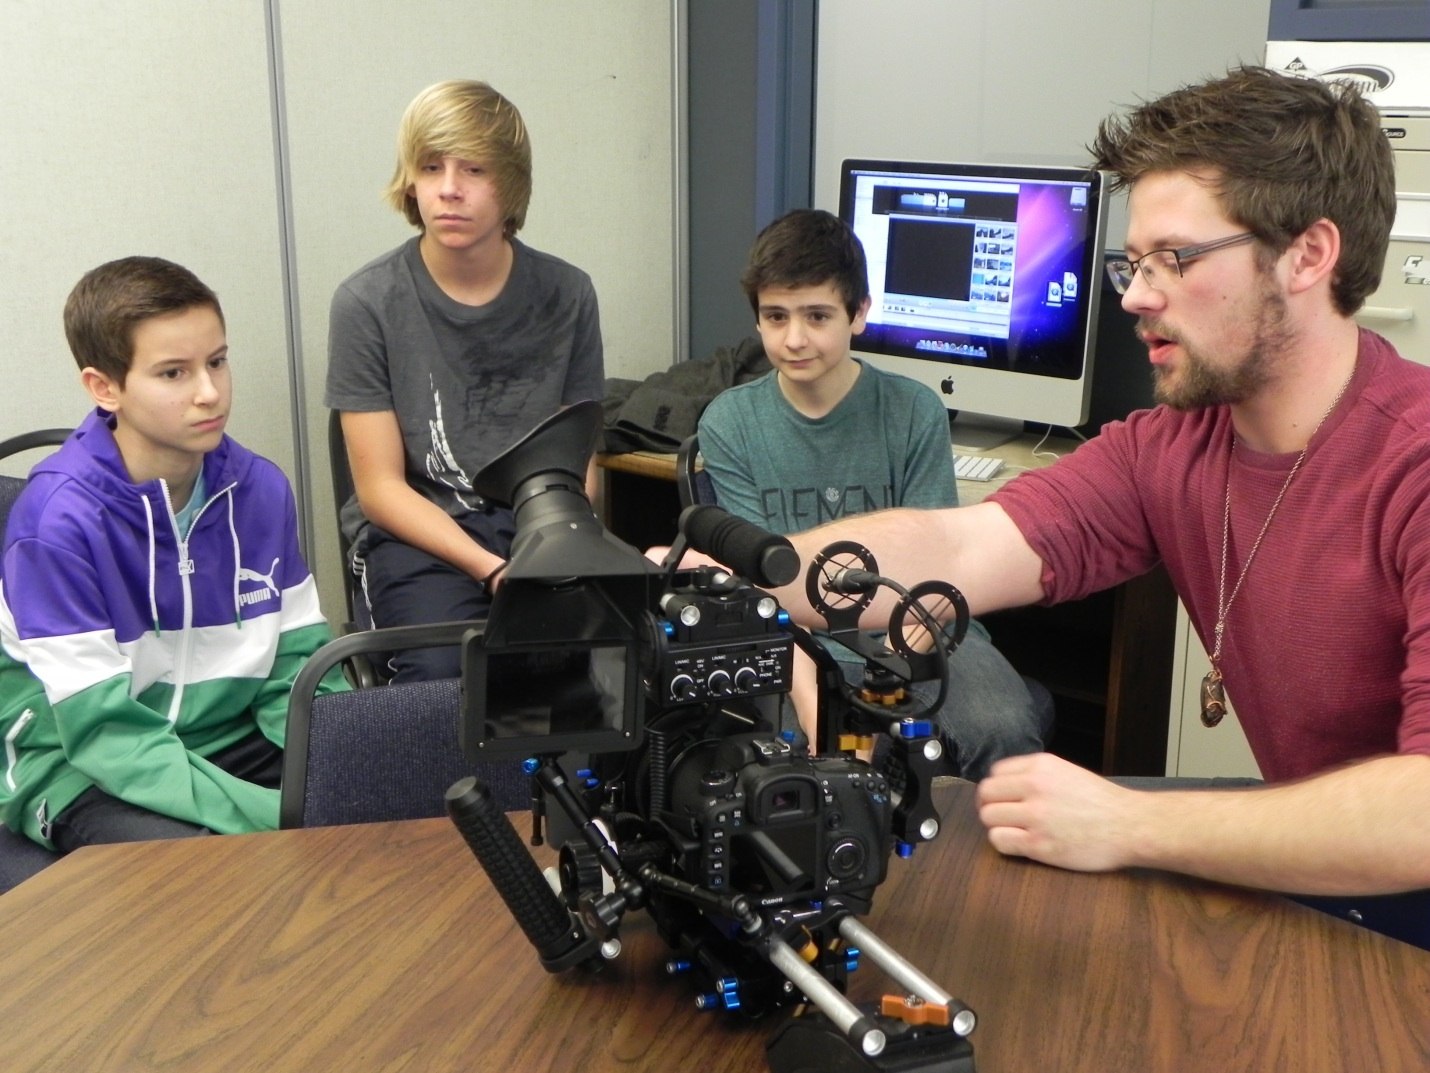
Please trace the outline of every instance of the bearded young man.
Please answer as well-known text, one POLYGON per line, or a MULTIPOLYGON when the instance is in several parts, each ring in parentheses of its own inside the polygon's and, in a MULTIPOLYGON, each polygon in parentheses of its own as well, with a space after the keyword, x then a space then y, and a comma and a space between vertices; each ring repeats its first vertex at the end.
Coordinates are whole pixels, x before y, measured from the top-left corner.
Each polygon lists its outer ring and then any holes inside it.
MULTIPOLYGON (((885 572, 902 579, 942 576, 962 588, 975 614, 1018 605, 1076 599, 1164 564, 1212 661, 1203 690, 1204 720, 1219 721, 1231 697, 1267 784, 1249 789, 1133 789, 1043 753, 1000 761, 978 788, 980 815, 997 850, 1072 869, 1163 868, 1235 884, 1307 895, 1378 895, 1430 887, 1430 369, 1412 363, 1350 318, 1378 284, 1395 210, 1392 155, 1373 107, 1348 88, 1242 67, 1217 80, 1181 89, 1102 125, 1091 153, 1130 193, 1126 259, 1109 270, 1146 346, 1160 405, 1117 423, 1053 467, 1021 476, 981 505, 938 512, 874 514, 793 538, 806 559, 834 539, 856 539, 872 549, 885 572)), ((1420 941, 1430 943, 1429 911, 1419 914, 1420 941)), ((802 596, 783 592, 799 618, 802 596)))

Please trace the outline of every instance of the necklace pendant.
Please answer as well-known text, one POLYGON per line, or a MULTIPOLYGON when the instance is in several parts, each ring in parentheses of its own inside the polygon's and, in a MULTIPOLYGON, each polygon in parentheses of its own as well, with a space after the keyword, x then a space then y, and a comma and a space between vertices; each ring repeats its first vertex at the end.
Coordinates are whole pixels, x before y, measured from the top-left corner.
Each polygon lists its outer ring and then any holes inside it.
POLYGON ((1200 691, 1201 703, 1201 721, 1206 728, 1214 728, 1222 722, 1227 710, 1222 676, 1219 670, 1214 666, 1203 678, 1200 691))

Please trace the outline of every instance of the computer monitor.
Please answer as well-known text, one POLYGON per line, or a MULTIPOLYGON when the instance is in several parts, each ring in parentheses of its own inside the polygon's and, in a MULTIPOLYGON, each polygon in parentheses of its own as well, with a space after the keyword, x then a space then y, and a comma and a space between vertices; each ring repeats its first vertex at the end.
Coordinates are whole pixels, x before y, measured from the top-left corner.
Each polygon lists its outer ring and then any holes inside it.
POLYGON ((1048 166, 929 163, 853 159, 842 162, 841 215, 859 237, 867 255, 872 302, 865 331, 852 341, 855 356, 931 386, 957 416, 950 429, 954 444, 983 449, 1020 435, 1025 421, 1072 427, 1087 420, 1106 228, 1104 178, 1098 171, 1048 166))

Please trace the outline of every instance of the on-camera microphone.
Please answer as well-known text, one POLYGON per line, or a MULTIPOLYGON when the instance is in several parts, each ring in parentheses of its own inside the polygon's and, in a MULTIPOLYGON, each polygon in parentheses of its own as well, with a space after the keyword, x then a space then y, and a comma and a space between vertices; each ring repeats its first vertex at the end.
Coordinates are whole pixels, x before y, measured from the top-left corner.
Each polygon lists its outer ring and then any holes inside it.
POLYGON ((710 556, 737 574, 760 586, 779 586, 794 581, 800 569, 799 556, 787 538, 767 531, 736 517, 720 507, 707 504, 698 504, 686 507, 679 517, 679 529, 691 547, 710 556))

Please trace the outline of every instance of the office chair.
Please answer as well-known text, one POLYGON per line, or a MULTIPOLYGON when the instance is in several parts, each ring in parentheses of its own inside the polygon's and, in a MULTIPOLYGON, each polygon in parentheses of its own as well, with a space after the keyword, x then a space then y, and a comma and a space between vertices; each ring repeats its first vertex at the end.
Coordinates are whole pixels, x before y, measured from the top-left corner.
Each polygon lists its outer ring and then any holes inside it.
MULTIPOLYGON (((342 515, 345 506, 355 494, 355 487, 350 468, 338 410, 329 410, 328 441, 331 480, 343 577, 343 589, 346 617, 337 632, 344 635, 357 631, 374 629, 374 623, 351 542, 343 532, 342 515)), ((363 688, 387 683, 392 677, 387 665, 389 654, 379 651, 363 651, 350 656, 345 668, 352 683, 363 688)))
POLYGON ((0 442, 0 460, 24 451, 42 447, 57 447, 63 444, 73 430, 66 428, 50 428, 35 430, 10 437, 0 442))
MULTIPOLYGON (((0 460, 38 447, 57 447, 65 442, 72 430, 60 428, 50 428, 23 433, 0 441, 0 460)), ((5 524, 11 509, 26 485, 26 479, 0 475, 0 546, 2 546, 5 524)))
POLYGON ((0 540, 3 540, 4 527, 11 509, 26 485, 25 478, 0 475, 0 540))
POLYGON ((699 450, 698 433, 693 433, 684 440, 678 448, 676 462, 676 481, 680 507, 684 508, 697 504, 716 504, 717 500, 712 481, 705 472, 699 450))
POLYGON ((44 847, 24 835, 0 826, 0 893, 6 892, 59 860, 60 854, 44 847))
MULTIPOLYGON (((0 892, 6 891, 58 860, 60 855, 43 847, 22 834, 0 827, 0 892)), ((64 442, 72 430, 52 427, 20 434, 0 442, 0 460, 34 448, 58 446, 64 442)), ((11 509, 26 485, 25 478, 0 475, 0 546, 3 546, 4 529, 11 509)))
POLYGON ((1411 945, 1430 950, 1430 889, 1396 894, 1364 897, 1343 897, 1290 895, 1292 900, 1411 945))
POLYGON ((472 622, 458 622, 360 631, 337 638, 316 651, 298 675, 290 697, 280 804, 280 828, 293 828, 432 817, 445 814, 444 794, 454 781, 473 774, 487 784, 504 811, 530 808, 530 783, 519 761, 470 762, 459 746, 461 694, 459 679, 380 686, 315 697, 315 690, 326 671, 358 654, 458 643, 472 622))
POLYGON ((344 593, 348 628, 372 629, 372 619, 361 584, 361 580, 354 566, 352 543, 343 532, 341 513, 356 491, 350 468, 338 410, 330 410, 328 425, 328 444, 331 478, 335 510, 337 514, 339 547, 344 574, 344 593))

